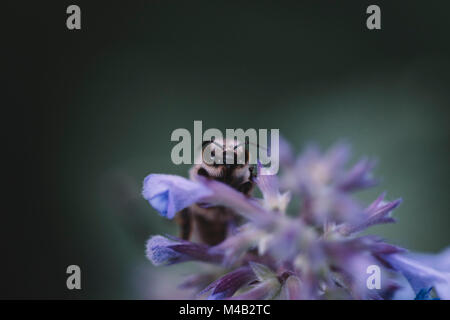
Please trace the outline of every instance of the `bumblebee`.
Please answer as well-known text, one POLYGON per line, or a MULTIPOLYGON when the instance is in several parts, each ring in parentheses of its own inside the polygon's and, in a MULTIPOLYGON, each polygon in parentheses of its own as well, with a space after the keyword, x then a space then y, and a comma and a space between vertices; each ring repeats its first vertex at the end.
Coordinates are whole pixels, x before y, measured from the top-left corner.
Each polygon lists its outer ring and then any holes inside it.
MULTIPOLYGON (((201 153, 202 160, 200 164, 194 165, 190 170, 190 179, 195 181, 199 175, 200 176, 219 181, 228 185, 247 196, 250 196, 254 187, 254 180, 256 176, 256 168, 248 163, 250 158, 248 147, 248 143, 238 143, 236 139, 230 141, 225 140, 211 140, 203 143, 201 153)), ((194 241, 210 245, 215 245, 223 241, 227 236, 234 226, 239 225, 239 217, 231 209, 221 206, 203 207, 197 203, 177 213, 176 220, 180 227, 180 236, 182 239, 194 241)))

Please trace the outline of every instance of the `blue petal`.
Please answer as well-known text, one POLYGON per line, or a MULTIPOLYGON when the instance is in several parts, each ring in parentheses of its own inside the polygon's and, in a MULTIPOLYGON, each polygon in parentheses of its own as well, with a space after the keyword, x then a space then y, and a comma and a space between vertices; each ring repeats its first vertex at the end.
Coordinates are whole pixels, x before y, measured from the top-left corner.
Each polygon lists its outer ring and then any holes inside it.
POLYGON ((171 249, 170 246, 176 243, 164 237, 160 236, 153 236, 148 240, 146 248, 146 254, 149 260, 156 266, 167 264, 170 264, 171 261, 177 259, 180 255, 180 254, 171 249))
POLYGON ((450 272, 450 246, 441 252, 436 254, 422 253, 411 253, 410 257, 421 262, 423 264, 433 268, 440 271, 446 272, 450 272))
POLYGON ((161 215, 165 216, 167 215, 167 211, 169 198, 169 192, 167 191, 160 194, 159 194, 150 199, 149 202, 161 215))
POLYGON ((443 271, 439 270, 439 266, 431 266, 421 261, 404 255, 396 254, 390 254, 383 256, 393 268, 402 273, 404 277, 408 280, 416 295, 424 288, 434 287, 437 293, 441 299, 450 299, 450 272, 443 271))
POLYGON ((145 178, 142 193, 144 198, 163 216, 169 219, 173 218, 177 212, 191 205, 212 194, 212 191, 200 183, 191 181, 180 176, 160 174, 151 174, 145 178))

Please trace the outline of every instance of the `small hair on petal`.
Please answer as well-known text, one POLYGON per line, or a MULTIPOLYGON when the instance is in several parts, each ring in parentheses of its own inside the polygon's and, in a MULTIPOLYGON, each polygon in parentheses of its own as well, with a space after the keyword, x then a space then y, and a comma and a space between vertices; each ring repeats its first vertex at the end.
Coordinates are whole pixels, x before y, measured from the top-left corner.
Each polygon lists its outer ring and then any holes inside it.
POLYGON ((150 238, 147 243, 146 254, 148 258, 155 266, 164 265, 168 265, 190 261, 198 261, 218 264, 222 263, 224 256, 223 252, 218 250, 215 252, 210 252, 211 247, 209 246, 179 239, 175 237, 165 237, 158 235, 150 238))
POLYGON ((146 247, 146 255, 149 260, 156 266, 165 265, 178 258, 180 254, 171 249, 170 246, 176 243, 160 235, 156 235, 151 237, 148 241, 146 247))

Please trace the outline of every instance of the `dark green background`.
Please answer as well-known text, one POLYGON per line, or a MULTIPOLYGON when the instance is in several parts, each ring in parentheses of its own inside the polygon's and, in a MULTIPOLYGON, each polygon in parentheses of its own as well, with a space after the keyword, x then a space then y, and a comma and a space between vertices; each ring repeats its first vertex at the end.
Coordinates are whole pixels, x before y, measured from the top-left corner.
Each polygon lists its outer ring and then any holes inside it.
MULTIPOLYGON (((450 96, 449 92, 448 5, 446 1, 319 1, 287 2, 116 1, 73 1, 82 9, 82 31, 68 31, 65 26, 67 1, 41 1, 18 5, 5 11, 8 28, 3 30, 6 40, 8 83, 5 89, 15 125, 7 132, 16 139, 17 169, 9 170, 14 180, 8 187, 12 204, 3 217, 4 254, 0 298, 145 298, 166 297, 160 276, 167 271, 154 268, 144 257, 144 244, 150 234, 176 231, 173 225, 160 217, 140 196, 141 181, 149 173, 187 174, 188 166, 174 166, 170 159, 170 133, 177 128, 193 129, 193 120, 202 120, 204 128, 277 128, 299 150, 312 140, 325 147, 344 138, 353 145, 356 157, 364 155, 375 157, 380 162, 374 173, 383 180, 379 186, 360 195, 367 203, 386 189, 389 199, 403 197, 404 203, 395 213, 399 224, 373 228, 373 232, 411 250, 435 252, 449 245, 449 144, 448 125, 450 96), (65 268, 71 264, 81 265, 82 273, 82 291, 70 292, 65 287, 65 268), (379 4, 382 11, 382 30, 368 31, 365 26, 367 5, 379 4)), ((184 273, 179 267, 174 274, 184 273)))

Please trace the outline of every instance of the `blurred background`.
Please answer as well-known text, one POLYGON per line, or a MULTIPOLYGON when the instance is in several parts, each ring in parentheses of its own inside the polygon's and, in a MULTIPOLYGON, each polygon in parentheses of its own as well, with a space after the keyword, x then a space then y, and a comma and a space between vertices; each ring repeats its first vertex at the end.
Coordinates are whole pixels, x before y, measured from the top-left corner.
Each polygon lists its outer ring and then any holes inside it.
POLYGON ((376 2, 381 8, 382 30, 370 31, 366 28, 366 7, 371 3, 363 1, 232 2, 155 1, 77 1, 31 2, 6 9, 5 50, 10 54, 5 67, 9 80, 4 92, 14 124, 7 128, 8 137, 15 138, 11 155, 15 166, 5 172, 13 177, 8 185, 10 208, 4 209, 0 298, 142 299, 176 298, 177 294, 166 289, 191 270, 189 265, 155 269, 145 258, 145 243, 151 234, 176 233, 173 223, 160 217, 140 196, 142 181, 150 172, 187 175, 188 165, 172 165, 170 135, 175 128, 186 128, 193 132, 193 120, 203 120, 203 128, 276 128, 299 151, 311 141, 325 148, 342 138, 353 145, 355 160, 365 154, 379 161, 375 173, 381 180, 380 185, 357 196, 368 203, 383 191, 387 191, 388 199, 403 198, 403 204, 395 212, 398 223, 369 230, 413 251, 437 252, 450 244, 449 183, 449 90, 448 3, 441 1, 376 2), (74 3, 80 6, 82 13, 82 31, 68 31, 65 26, 67 6, 74 3), (66 267, 72 264, 80 265, 82 273, 82 290, 66 290, 66 267))

